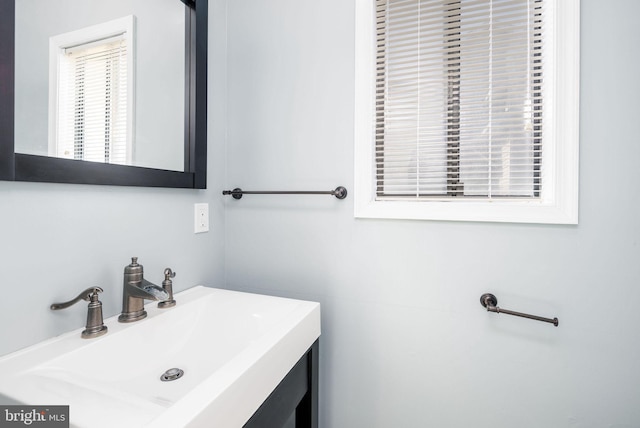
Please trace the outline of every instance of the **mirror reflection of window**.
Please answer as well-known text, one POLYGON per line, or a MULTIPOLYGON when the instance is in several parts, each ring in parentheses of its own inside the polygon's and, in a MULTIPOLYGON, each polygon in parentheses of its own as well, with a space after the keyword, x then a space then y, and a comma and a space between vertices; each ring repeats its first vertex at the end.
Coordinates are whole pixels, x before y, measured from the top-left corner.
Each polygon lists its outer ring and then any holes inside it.
POLYGON ((64 50, 65 54, 61 55, 58 100, 58 123, 56 141, 56 153, 58 157, 95 161, 107 163, 125 164, 127 160, 127 120, 126 43, 124 39, 86 44, 64 50))
POLYGON ((128 164, 132 163, 134 146, 133 137, 133 63, 131 59, 133 48, 133 16, 117 20, 52 37, 50 41, 50 119, 49 154, 63 158, 117 164, 128 164))

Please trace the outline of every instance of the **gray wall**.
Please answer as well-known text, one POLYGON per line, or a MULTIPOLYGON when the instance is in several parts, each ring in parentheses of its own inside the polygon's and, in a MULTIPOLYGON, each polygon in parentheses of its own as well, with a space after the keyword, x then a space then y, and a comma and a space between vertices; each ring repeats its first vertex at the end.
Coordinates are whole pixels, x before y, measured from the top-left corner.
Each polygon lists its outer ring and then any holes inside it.
MULTIPOLYGON (((70 299, 89 286, 98 285, 104 289, 101 299, 105 316, 115 315, 121 310, 123 269, 132 256, 138 256, 145 269, 145 277, 155 283, 161 283, 163 269, 168 266, 178 272, 173 284, 176 291, 199 284, 222 286, 224 279, 224 212, 220 195, 224 175, 224 129, 225 107, 223 102, 212 102, 209 107, 209 129, 208 190, 190 190, 0 182, 0 254, 2 278, 0 305, 0 355, 84 325, 86 318, 86 304, 78 304, 64 311, 52 312, 48 308, 51 303, 70 299), (209 202, 211 229, 209 233, 193 234, 193 203, 209 202)), ((217 3, 213 2, 210 8, 210 56, 224 57, 225 21, 217 3)), ((209 68, 209 100, 224 100, 226 70, 223 63, 212 62, 209 68)))
MULTIPOLYGON (((558 226, 353 219, 353 198, 342 201, 327 197, 246 197, 241 201, 226 200, 226 286, 234 288, 321 301, 322 305, 321 426, 326 428, 521 427, 640 427, 640 310, 640 240, 638 191, 640 148, 637 132, 640 65, 636 18, 640 13, 640 3, 630 0, 582 0, 581 149, 580 225, 558 226), (489 290, 498 296, 502 307, 560 318, 560 327, 502 315, 487 314, 479 304, 479 296, 489 290)), ((354 2, 342 0, 228 0, 228 97, 227 186, 254 189, 353 187, 354 2)))

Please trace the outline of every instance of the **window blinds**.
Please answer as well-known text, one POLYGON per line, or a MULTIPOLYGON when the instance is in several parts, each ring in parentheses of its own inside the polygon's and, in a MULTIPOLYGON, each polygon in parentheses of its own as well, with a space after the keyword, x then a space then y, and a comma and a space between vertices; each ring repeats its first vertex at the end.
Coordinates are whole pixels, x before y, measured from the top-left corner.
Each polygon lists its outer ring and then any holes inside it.
POLYGON ((542 37, 543 27, 542 0, 376 0, 376 91, 375 124, 376 198, 425 198, 472 197, 481 198, 516 197, 535 198, 540 196, 543 168, 542 163, 542 37))
POLYGON ((67 158, 118 164, 126 164, 127 158, 127 52, 126 39, 122 37, 115 37, 65 49, 62 54, 59 88, 59 122, 58 155, 67 158))

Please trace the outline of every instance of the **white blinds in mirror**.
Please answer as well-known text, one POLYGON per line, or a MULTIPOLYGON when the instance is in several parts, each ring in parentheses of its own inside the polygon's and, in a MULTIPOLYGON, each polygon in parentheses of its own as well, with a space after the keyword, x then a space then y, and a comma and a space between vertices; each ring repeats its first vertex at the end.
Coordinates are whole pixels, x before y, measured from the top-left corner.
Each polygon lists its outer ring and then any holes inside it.
POLYGON ((125 37, 117 37, 64 49, 60 59, 58 111, 59 113, 57 150, 60 157, 116 164, 126 164, 128 155, 127 128, 127 46, 125 37))

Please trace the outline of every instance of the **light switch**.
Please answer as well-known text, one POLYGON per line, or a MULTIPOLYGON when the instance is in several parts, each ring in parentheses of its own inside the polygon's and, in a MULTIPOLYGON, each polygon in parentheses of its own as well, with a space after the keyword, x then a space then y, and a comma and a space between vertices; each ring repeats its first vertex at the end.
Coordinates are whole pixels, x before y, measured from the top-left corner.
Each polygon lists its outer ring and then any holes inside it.
POLYGON ((209 231, 209 216, 208 203, 195 203, 194 206, 194 233, 201 233, 209 231))

